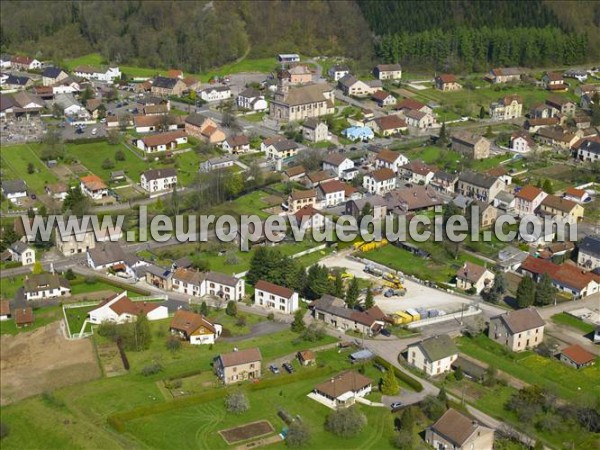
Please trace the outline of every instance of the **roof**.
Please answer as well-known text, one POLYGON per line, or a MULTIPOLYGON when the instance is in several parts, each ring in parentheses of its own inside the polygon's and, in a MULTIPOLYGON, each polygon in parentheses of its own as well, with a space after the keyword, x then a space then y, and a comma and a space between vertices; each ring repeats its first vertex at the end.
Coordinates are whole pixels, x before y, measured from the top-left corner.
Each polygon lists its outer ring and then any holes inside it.
POLYGON ((469 438, 476 432, 478 428, 483 428, 480 424, 468 417, 452 408, 449 408, 435 423, 431 425, 431 429, 437 434, 443 437, 456 447, 462 447, 469 438))
POLYGON ((541 189, 532 185, 526 185, 517 193, 515 197, 526 201, 531 202, 535 200, 539 195, 545 192, 541 189))
POLYGON ((10 85, 14 85, 25 86, 30 80, 30 78, 25 76, 19 76, 11 74, 8 77, 5 81, 5 84, 10 85))
POLYGON ((391 93, 381 90, 376 92, 372 95, 372 98, 379 101, 383 101, 389 97, 391 96, 393 97, 391 93))
POLYGON ((580 151, 586 151, 597 155, 600 154, 600 143, 593 140, 586 140, 579 148, 580 151))
POLYGON ((397 189, 386 194, 387 206, 390 211, 398 208, 402 211, 411 211, 429 208, 433 206, 444 204, 438 196, 437 192, 432 188, 426 185, 416 185, 411 187, 402 189, 397 189))
POLYGON ((285 174, 289 177, 294 177, 306 173, 306 169, 301 165, 297 165, 299 166, 294 166, 289 168, 285 170, 285 174))
POLYGON ((371 379, 355 371, 350 370, 337 375, 326 381, 316 386, 315 385, 315 390, 332 398, 337 398, 348 392, 356 392, 367 386, 369 386, 373 383, 371 379))
POLYGON ((524 139, 528 144, 530 147, 535 145, 535 141, 533 139, 530 134, 524 131, 517 131, 513 133, 512 132, 511 139, 512 140, 520 138, 524 139))
POLYGON ((250 348, 244 350, 236 351, 219 355, 219 357, 222 363, 223 367, 230 367, 263 360, 262 359, 261 353, 259 348, 250 348))
POLYGON ((387 149, 383 149, 377 154, 376 159, 377 160, 383 161, 389 163, 394 163, 398 160, 396 159, 403 157, 401 153, 387 149))
POLYGON ((88 175, 80 178, 80 180, 88 190, 95 191, 105 189, 108 187, 101 178, 96 175, 88 175))
POLYGON ((8 300, 1 300, 0 303, 0 316, 6 316, 10 315, 10 304, 8 300))
POLYGON ((489 176, 488 175, 470 171, 465 171, 460 173, 459 177, 459 181, 460 181, 480 187, 488 189, 492 187, 497 180, 497 178, 489 176))
POLYGON ((425 112, 417 110, 410 110, 406 112, 405 113, 405 117, 410 118, 416 120, 420 120, 429 115, 425 112))
MULTIPOLYGON (((495 317, 501 319, 506 325, 512 334, 520 333, 529 330, 545 326, 545 323, 535 308, 531 308, 531 307, 513 311, 510 311, 495 317)), ((528 261, 526 260, 523 264, 524 264, 528 261)))
POLYGON ((211 271, 204 274, 206 281, 212 282, 233 287, 237 285, 240 280, 234 276, 229 275, 218 272, 211 271))
POLYGON ((256 89, 249 87, 241 91, 238 95, 239 97, 252 98, 256 98, 262 96, 261 92, 256 89))
POLYGON ((382 168, 371 172, 366 175, 367 176, 371 176, 376 182, 380 182, 392 179, 396 177, 396 175, 391 169, 387 168, 382 168))
POLYGON ((31 64, 34 60, 34 58, 28 56, 16 55, 11 58, 11 62, 13 63, 20 64, 25 64, 27 65, 31 64))
POLYGON ((308 361, 315 360, 316 358, 316 356, 314 352, 310 350, 303 350, 305 351, 300 351, 298 352, 298 356, 304 361, 308 361))
POLYGON ((242 135, 234 135, 227 138, 226 141, 230 147, 237 147, 247 145, 249 145, 250 142, 248 136, 242 135))
POLYGON ((423 103, 416 100, 410 98, 406 98, 399 103, 397 105, 394 109, 398 110, 403 109, 415 110, 419 110, 426 107, 427 105, 423 103))
POLYGON ((451 140, 458 141, 461 143, 466 145, 473 146, 477 144, 480 140, 485 139, 481 136, 473 134, 469 132, 462 131, 458 132, 451 136, 451 140))
POLYGON ((420 347, 430 361, 437 361, 453 355, 458 354, 458 349, 450 337, 445 334, 433 336, 412 345, 420 347))
POLYGON ((42 76, 48 78, 57 78, 61 73, 65 72, 61 69, 56 67, 46 67, 42 73, 42 76))
POLYGON ((324 158, 323 162, 336 167, 340 166, 343 162, 350 158, 348 158, 342 154, 337 152, 334 152, 329 154, 324 158))
POLYGON ((563 130, 559 128, 541 128, 535 133, 539 136, 550 139, 554 141, 569 143, 576 138, 576 135, 569 133, 567 133, 563 130))
POLYGON ((179 78, 171 78, 159 76, 153 80, 153 85, 151 86, 155 87, 167 89, 173 89, 179 80, 177 79, 179 78))
POLYGON ((90 258, 92 259, 95 265, 105 265, 123 261, 125 261, 127 258, 122 246, 117 242, 113 242, 109 241, 109 242, 98 243, 95 247, 88 250, 90 258))
POLYGON ((1 185, 2 191, 6 194, 18 193, 27 191, 27 186, 25 181, 21 179, 15 180, 3 180, 1 185))
POLYGON ((110 304, 109 308, 114 311, 117 315, 128 314, 136 316, 142 314, 147 314, 161 306, 157 303, 139 302, 134 302, 125 295, 121 296, 117 301, 113 301, 119 296, 123 294, 116 294, 110 297, 101 303, 99 307, 110 304))
POLYGON ((327 170, 320 170, 318 171, 311 172, 307 174, 307 178, 313 183, 319 183, 327 180, 331 180, 337 176, 331 172, 327 170))
POLYGON ((583 189, 579 189, 572 187, 568 187, 565 191, 565 195, 578 198, 582 198, 588 193, 583 189))
POLYGON ((290 195, 291 199, 293 200, 297 200, 309 198, 316 197, 317 194, 315 189, 312 189, 308 190, 293 190, 290 195))
POLYGON ((170 69, 169 71, 168 69, 166 76, 169 78, 178 78, 184 75, 182 70, 174 69, 170 69))
POLYGON ((376 306, 366 311, 359 311, 346 307, 345 301, 339 298, 326 294, 319 299, 313 302, 312 306, 316 309, 324 311, 336 316, 345 318, 370 327, 377 321, 381 321, 385 320, 385 315, 380 308, 376 306))
POLYGON ((175 141, 180 138, 187 137, 187 134, 182 130, 177 130, 177 131, 155 134, 141 139, 146 147, 152 147, 160 145, 165 145, 175 141))
POLYGON ((438 79, 443 83, 445 84, 450 83, 456 83, 457 81, 456 76, 451 74, 442 74, 437 77, 437 79, 438 79))
POLYGON ((295 292, 293 290, 264 280, 259 280, 255 285, 255 289, 265 291, 287 299, 291 298, 295 292))
POLYGON ((374 120, 377 124, 381 130, 390 130, 402 128, 406 128, 407 126, 406 122, 397 115, 391 113, 390 115, 379 117, 374 120))
POLYGON ((456 273, 457 278, 463 279, 468 281, 472 283, 477 283, 486 272, 488 270, 484 267, 467 261, 456 273))
POLYGON ((70 283, 66 279, 61 277, 57 274, 44 273, 42 274, 36 274, 27 276, 23 283, 25 292, 36 292, 44 290, 50 290, 57 289, 61 287, 70 288, 70 283))
POLYGON ((134 125, 137 127, 144 127, 157 126, 161 124, 165 119, 159 115, 138 115, 134 117, 134 125))
POLYGON ((595 235, 593 236, 587 236, 582 239, 578 247, 580 252, 600 258, 600 236, 595 235))
POLYGON ((345 191, 347 184, 338 180, 334 180, 319 184, 319 189, 325 194, 333 193, 336 192, 345 191))
POLYGON ((27 307, 25 308, 19 308, 13 311, 15 321, 16 325, 21 325, 30 324, 34 322, 34 318, 33 311, 31 307, 27 307))
POLYGON ((526 128, 529 128, 539 126, 544 126, 558 124, 559 122, 559 118, 557 117, 548 117, 550 118, 528 119, 525 124, 526 128))
POLYGON ((376 69, 381 72, 382 71, 398 71, 402 70, 401 65, 399 64, 381 64, 376 66, 376 69))
POLYGON ((517 68, 496 68, 491 70, 491 73, 495 76, 520 76, 521 72, 521 70, 517 68))
POLYGON ((288 92, 284 97, 283 103, 293 106, 322 102, 329 100, 324 95, 325 92, 329 92, 333 90, 331 86, 325 83, 321 83, 319 84, 312 84, 291 88, 290 88, 288 92))
POLYGON ((562 350, 561 353, 569 359, 578 365, 582 365, 594 362, 596 360, 596 356, 583 348, 578 344, 574 344, 562 350))
POLYGON ((311 218, 321 213, 312 206, 310 205, 306 205, 294 213, 294 218, 295 216, 296 220, 301 222, 305 217, 311 218))
POLYGON ((215 335, 216 331, 214 325, 210 322, 202 315, 181 309, 176 311, 169 328, 184 332, 188 336, 190 336, 200 328, 204 327, 215 335))
POLYGON ((272 145, 275 150, 279 152, 284 151, 297 149, 299 147, 298 143, 292 140, 283 138, 285 139, 283 139, 274 141, 269 145, 272 145))
POLYGON ((173 168, 160 168, 158 169, 151 169, 144 172, 141 174, 149 181, 156 180, 164 178, 173 177, 177 176, 177 169, 173 168))
POLYGON ((550 81, 563 81, 564 79, 564 77, 562 73, 556 72, 548 72, 544 74, 544 77, 548 79, 550 81))
POLYGON ((312 129, 312 130, 316 129, 319 125, 325 123, 314 118, 309 118, 305 120, 302 126, 305 128, 312 129))
POLYGON ((437 167, 430 166, 419 160, 415 160, 408 163, 400 167, 401 169, 409 171, 418 174, 422 175, 426 175, 437 170, 437 167))
POLYGON ((549 207, 565 213, 570 213, 577 206, 577 203, 554 195, 547 195, 540 205, 544 206, 549 207))

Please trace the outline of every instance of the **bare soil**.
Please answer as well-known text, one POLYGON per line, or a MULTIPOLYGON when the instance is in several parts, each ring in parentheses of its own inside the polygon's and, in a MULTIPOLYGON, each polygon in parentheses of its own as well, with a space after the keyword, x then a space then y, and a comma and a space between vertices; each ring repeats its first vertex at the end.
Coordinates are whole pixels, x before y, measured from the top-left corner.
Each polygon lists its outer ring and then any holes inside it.
POLYGON ((225 440, 228 444, 232 444, 238 442, 266 435, 273 432, 274 430, 272 426, 268 421, 262 420, 237 427, 219 431, 219 433, 225 440))
POLYGON ((6 405, 24 398, 69 385, 100 378, 101 372, 93 348, 93 344, 89 339, 75 340, 67 340, 64 336, 61 326, 62 322, 56 322, 31 332, 0 336, 0 405, 6 405))

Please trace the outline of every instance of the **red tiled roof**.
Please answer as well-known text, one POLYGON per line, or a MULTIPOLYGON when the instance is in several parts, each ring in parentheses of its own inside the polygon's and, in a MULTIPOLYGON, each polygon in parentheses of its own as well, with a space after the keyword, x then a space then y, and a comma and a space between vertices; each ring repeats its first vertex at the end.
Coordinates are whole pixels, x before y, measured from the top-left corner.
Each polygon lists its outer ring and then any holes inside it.
POLYGON ((0 303, 0 316, 6 316, 10 315, 10 304, 8 300, 1 300, 0 303))
POLYGON ((199 329, 201 327, 205 327, 206 329, 214 334, 216 331, 213 324, 207 321, 202 315, 180 309, 175 314, 170 324, 170 328, 185 332, 189 336, 199 329))
POLYGON ((224 367, 229 367, 260 361, 262 360, 261 352, 257 347, 223 354, 219 356, 221 360, 224 367))
POLYGON ((380 169, 379 169, 369 173, 368 175, 375 179, 376 182, 379 182, 395 178, 395 174, 391 169, 387 168, 382 168, 380 169))
POLYGON ((378 124, 380 129, 385 130, 390 130, 402 128, 406 128, 407 126, 406 122, 398 116, 394 114, 390 114, 392 115, 383 116, 373 120, 378 124))
POLYGON ((562 350, 562 354, 578 365, 583 365, 595 361, 596 355, 589 352, 580 346, 576 344, 574 344, 562 350))
POLYGON ((409 98, 405 98, 407 99, 402 100, 394 109, 398 110, 403 109, 419 110, 425 107, 426 107, 426 105, 416 100, 409 98))
POLYGON ((442 74, 438 76, 438 78, 441 82, 445 84, 452 83, 456 83, 457 81, 455 75, 449 74, 442 74))
POLYGON ((542 205, 567 213, 570 213, 578 204, 574 202, 554 195, 549 195, 542 201, 542 205))
POLYGON ((375 92, 372 96, 373 99, 379 101, 383 101, 388 98, 391 94, 385 91, 380 90, 380 91, 375 92))
POLYGON ((333 180, 325 183, 320 184, 319 187, 325 194, 344 191, 345 192, 346 183, 344 183, 338 180, 333 180))
POLYGON ((88 190, 95 191, 105 189, 108 187, 99 176, 95 175, 88 175, 90 176, 81 177, 80 180, 88 190))
POLYGON ((570 187, 565 190, 565 194, 574 197, 578 198, 582 198, 586 195, 586 191, 582 189, 572 188, 574 187, 570 187))
POLYGON ((19 308, 14 311, 14 318, 16 326, 30 324, 34 322, 34 318, 33 311, 31 307, 25 308, 19 308))
POLYGON ((306 199, 307 198, 316 197, 316 190, 312 189, 308 190, 294 190, 290 195, 292 200, 306 199))
POLYGON ((516 198, 518 198, 531 202, 537 198, 541 193, 543 193, 542 189, 536 187, 531 185, 527 185, 524 187, 516 194, 516 198))
POLYGON ((176 141, 176 139, 182 138, 187 136, 186 132, 179 130, 181 131, 176 131, 164 133, 156 134, 142 139, 144 145, 148 147, 152 147, 160 145, 165 145, 176 141))
POLYGON ((294 215, 297 220, 301 222, 304 217, 308 217, 309 219, 313 217, 318 214, 322 214, 312 206, 311 205, 307 205, 302 208, 295 213, 294 215))
POLYGON ((395 163, 398 158, 404 155, 400 154, 402 153, 397 152, 387 149, 383 149, 377 154, 376 159, 379 160, 389 163, 395 163))

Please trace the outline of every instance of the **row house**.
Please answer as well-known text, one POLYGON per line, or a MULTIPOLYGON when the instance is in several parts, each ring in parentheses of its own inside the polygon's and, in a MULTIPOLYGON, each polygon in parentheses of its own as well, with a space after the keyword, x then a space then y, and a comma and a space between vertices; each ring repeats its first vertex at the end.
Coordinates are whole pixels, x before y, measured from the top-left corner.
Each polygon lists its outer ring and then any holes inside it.
POLYGON ((490 203, 502 189, 505 185, 501 179, 483 174, 470 171, 464 171, 459 175, 456 189, 456 193, 473 199, 488 203, 490 203))
POLYGON ((439 192, 447 194, 454 194, 456 186, 458 179, 458 175, 439 170, 435 172, 430 182, 431 187, 439 192))
POLYGON ((542 144, 559 147, 565 149, 569 149, 579 140, 578 135, 567 132, 559 127, 554 128, 542 128, 537 131, 535 135, 536 139, 542 144))
POLYGON ((90 80, 95 80, 104 82, 108 83, 112 83, 116 80, 121 78, 122 75, 119 67, 109 67, 105 69, 96 68, 92 66, 86 65, 80 65, 73 70, 74 75, 78 77, 90 80))
POLYGON ((385 327, 387 317, 379 307, 375 306, 365 311, 358 311, 347 307, 344 300, 326 294, 319 299, 313 302, 311 306, 315 320, 321 321, 335 328, 345 330, 351 330, 367 336, 372 336, 378 334, 380 330, 385 327))
POLYGON ((484 78, 494 84, 497 84, 511 82, 516 82, 520 81, 522 72, 519 68, 495 68, 490 71, 484 78))
POLYGON ((545 216, 558 217, 566 220, 569 222, 577 222, 583 220, 584 214, 584 207, 573 201, 553 195, 547 195, 541 203, 540 206, 540 214, 545 216))
POLYGON ((171 290, 196 297, 201 297, 210 296, 222 298, 224 300, 243 301, 245 294, 245 283, 243 279, 228 275, 216 272, 200 272, 195 270, 184 268, 177 268, 173 273, 171 279, 171 290))
POLYGON ((524 129, 531 133, 534 133, 538 131, 543 128, 556 126, 562 123, 561 118, 557 117, 546 117, 548 118, 529 119, 525 120, 524 129))

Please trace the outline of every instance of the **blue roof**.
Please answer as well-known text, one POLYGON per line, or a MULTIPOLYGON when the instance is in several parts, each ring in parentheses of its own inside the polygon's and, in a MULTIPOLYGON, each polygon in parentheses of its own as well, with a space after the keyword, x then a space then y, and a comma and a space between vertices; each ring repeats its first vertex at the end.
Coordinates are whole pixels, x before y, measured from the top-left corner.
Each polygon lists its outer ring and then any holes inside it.
POLYGON ((370 139, 374 138, 374 133, 371 128, 367 127, 358 127, 354 126, 356 127, 351 127, 344 130, 341 133, 350 139, 363 139, 365 138, 370 139))

